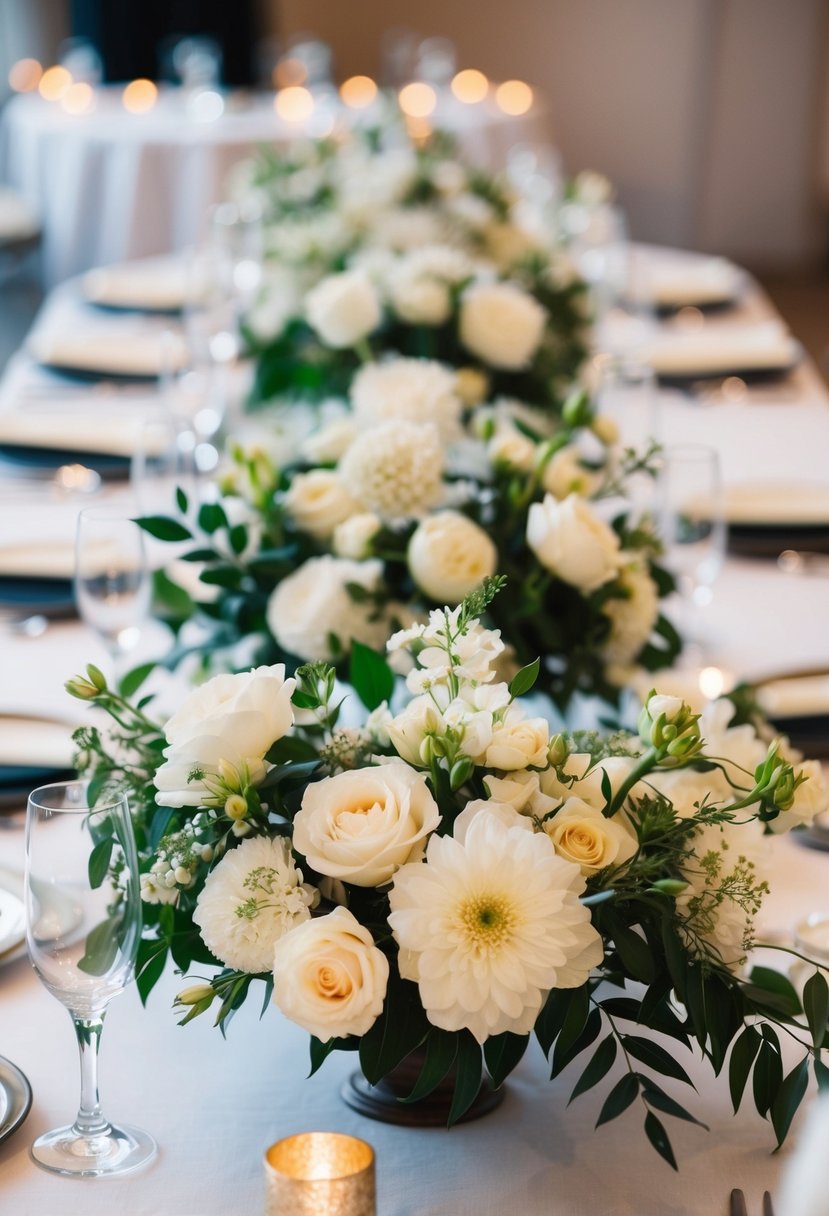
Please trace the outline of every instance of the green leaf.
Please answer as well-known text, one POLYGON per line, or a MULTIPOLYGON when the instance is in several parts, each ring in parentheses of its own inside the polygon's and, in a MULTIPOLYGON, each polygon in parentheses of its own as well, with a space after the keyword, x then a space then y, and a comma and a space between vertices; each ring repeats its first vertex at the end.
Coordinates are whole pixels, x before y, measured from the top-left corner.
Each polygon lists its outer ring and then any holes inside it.
POLYGON ((125 674, 119 683, 119 691, 123 697, 129 698, 134 695, 153 671, 157 665, 154 660, 140 665, 132 669, 125 674))
POLYGON ((759 1050, 753 1073, 753 1095, 757 1111, 763 1118, 767 1115, 777 1092, 782 1084, 782 1066, 779 1051, 774 1049, 769 1041, 764 1038, 759 1050))
POLYGON ((822 972, 818 970, 806 981, 803 992, 803 1005, 815 1049, 819 1050, 825 1037, 829 1020, 829 987, 822 972))
POLYGON ((545 1055, 549 1055, 552 1045, 562 1028, 569 1005, 569 990, 559 989, 552 989, 535 1023, 534 1032, 539 1043, 545 1055))
POLYGON ((729 1084, 733 1108, 736 1115, 740 1106, 749 1074, 762 1042, 761 1036, 754 1026, 748 1025, 733 1045, 729 1065, 729 1084))
POLYGON ((382 702, 390 699, 394 686, 394 674, 383 656, 356 640, 352 644, 349 680, 366 709, 373 712, 382 702))
POLYGON ((672 982, 680 999, 684 997, 687 963, 687 954, 670 918, 666 916, 662 922, 662 937, 666 961, 672 982))
POLYGON ((114 844, 113 838, 109 837, 98 842, 93 849, 88 859, 88 875, 91 888, 96 889, 101 886, 108 872, 114 844))
POLYGON ((138 526, 156 539, 167 542, 177 542, 192 539, 192 534, 189 529, 177 520, 162 515, 141 516, 135 519, 138 526))
POLYGON ((220 528, 227 528, 228 522, 226 514, 222 506, 218 503, 205 503, 200 507, 198 515, 198 524, 202 531, 211 535, 220 528))
POLYGON ((814 1072, 818 1088, 821 1093, 829 1091, 829 1068, 821 1062, 817 1056, 814 1058, 814 1072))
POLYGON ((769 1004, 772 1008, 794 1017, 803 1011, 797 992, 786 976, 770 967, 754 966, 749 974, 749 984, 744 987, 744 992, 749 991, 752 999, 769 1004), (767 1001, 769 994, 773 998, 771 1002, 767 1001))
POLYGON ((484 1045, 484 1060, 495 1089, 500 1088, 506 1078, 518 1064, 526 1051, 529 1041, 529 1035, 520 1036, 509 1032, 505 1032, 488 1039, 484 1045))
POLYGON ((656 968, 650 946, 641 936, 619 921, 614 920, 611 930, 613 941, 617 952, 624 966, 634 978, 650 985, 656 977, 656 968))
POLYGON ((508 689, 511 696, 515 698, 522 696, 531 690, 537 681, 540 669, 540 658, 537 657, 534 661, 519 670, 509 683, 508 689))
POLYGON ((199 581, 209 586, 217 586, 229 590, 238 590, 241 584, 243 576, 241 571, 229 564, 220 564, 202 570, 199 575, 199 581))
POLYGON ((410 1094, 400 1101, 407 1103, 415 1102, 429 1095, 446 1077, 455 1063, 458 1051, 458 1035, 432 1027, 427 1037, 425 1061, 418 1078, 410 1094))
POLYGON ((310 1049, 311 1067, 309 1077, 316 1073, 330 1054, 336 1050, 343 1049, 347 1046, 351 1046, 348 1040, 341 1038, 332 1038, 324 1042, 312 1035, 310 1039, 310 1049))
POLYGON ((649 1039, 634 1035, 627 1034, 622 1036, 622 1041, 628 1054, 659 1073, 682 1081, 693 1087, 693 1083, 685 1070, 665 1048, 649 1039))
POLYGON ((216 549, 202 547, 192 550, 185 554, 181 554, 181 560, 188 562, 208 562, 221 560, 221 555, 216 549))
POLYGON ((293 736, 285 736, 272 745, 264 758, 270 763, 276 765, 298 762, 316 761, 319 757, 316 748, 306 740, 293 736))
POLYGON ((274 979, 272 973, 265 978, 263 1001, 260 1012, 260 1021, 269 1009, 274 987, 274 979))
POLYGON ((136 984, 142 1004, 145 1006, 150 992, 162 975, 167 961, 168 949, 166 941, 149 941, 144 939, 139 944, 136 968, 136 984))
POLYGON ((188 499, 185 493, 181 487, 177 487, 175 492, 176 502, 178 507, 182 514, 186 514, 188 507, 188 499))
POLYGON ((639 1090, 639 1082, 636 1074, 626 1073, 616 1084, 608 1095, 603 1105, 596 1124, 596 1128, 620 1116, 632 1103, 637 1097, 639 1090))
POLYGON ((386 998, 380 1015, 360 1041, 359 1050, 360 1062, 364 1075, 370 1084, 375 1084, 388 1074, 424 1041, 429 1030, 429 1024, 419 999, 416 985, 410 981, 402 980, 393 969, 389 976, 386 998))
POLYGON ((646 1103, 662 1112, 709 1130, 707 1125, 695 1117, 675 1100, 667 1094, 650 1078, 639 1077, 642 1083, 642 1096, 646 1103))
POLYGON ((587 1021, 590 1010, 589 992, 586 984, 576 989, 566 990, 570 998, 561 1030, 556 1040, 555 1048, 557 1056, 566 1053, 581 1034, 587 1021))
POLYGON ((790 1128, 792 1120, 806 1092, 808 1081, 809 1056, 805 1056, 785 1078, 773 1099, 770 1110, 771 1121, 777 1138, 778 1148, 784 1141, 790 1128))
POLYGON ((555 1077, 596 1040, 601 1032, 602 1020, 599 1010, 595 1008, 590 1012, 587 1020, 575 1041, 565 1047, 562 1035, 557 1042, 553 1055, 551 1077, 555 1077))
POLYGON ((447 1122, 447 1127, 452 1127, 466 1112, 479 1093, 483 1070, 483 1060, 480 1046, 469 1031, 463 1031, 458 1036, 457 1072, 454 1092, 447 1122))
POLYGON ((153 612, 163 619, 185 620, 192 616, 195 609, 194 602, 186 590, 173 581, 164 571, 159 569, 153 573, 153 612))
POLYGON ((617 1039, 611 1034, 602 1041, 578 1081, 572 1092, 568 1101, 568 1105, 577 1097, 586 1092, 604 1078, 614 1064, 617 1054, 617 1039))
POLYGON ((228 536, 232 552, 237 556, 243 552, 248 543, 248 530, 246 525, 242 524, 237 524, 229 529, 228 536))
POLYGON ((123 919, 119 913, 108 917, 89 932, 86 938, 84 955, 77 963, 78 968, 87 974, 98 976, 105 975, 115 960, 118 951, 123 919))
POLYGON ((650 1110, 645 1119, 645 1132, 650 1142, 659 1154, 674 1170, 678 1169, 676 1161, 669 1138, 662 1123, 650 1110))

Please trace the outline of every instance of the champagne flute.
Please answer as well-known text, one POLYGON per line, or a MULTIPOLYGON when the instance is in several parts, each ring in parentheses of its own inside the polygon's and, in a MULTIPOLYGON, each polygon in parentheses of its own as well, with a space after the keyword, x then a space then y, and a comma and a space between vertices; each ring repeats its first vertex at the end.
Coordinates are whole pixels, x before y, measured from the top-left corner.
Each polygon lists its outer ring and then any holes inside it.
POLYGON ((680 444, 666 447, 663 452, 657 492, 657 517, 659 530, 665 549, 666 564, 674 575, 684 608, 686 632, 692 643, 692 649, 702 651, 697 610, 710 604, 713 598, 713 586, 723 564, 725 545, 725 526, 722 483, 718 453, 712 448, 702 444, 680 444))
POLYGON ((80 1053, 81 1091, 79 1108, 74 1123, 44 1133, 32 1145, 32 1157, 44 1169, 69 1176, 88 1177, 126 1173, 150 1160, 157 1153, 154 1139, 143 1130, 110 1123, 102 1113, 98 1094, 97 1055, 107 1005, 133 978, 141 927, 138 863, 127 797, 122 793, 104 797, 91 807, 86 782, 72 780, 35 789, 27 801, 25 895, 28 949, 33 967, 47 990, 66 1007, 74 1023, 80 1053))
POLYGON ((111 653, 115 667, 136 646, 140 638, 141 626, 149 614, 151 590, 142 532, 133 519, 105 508, 87 508, 79 513, 76 537, 75 596, 81 619, 101 636, 111 653))

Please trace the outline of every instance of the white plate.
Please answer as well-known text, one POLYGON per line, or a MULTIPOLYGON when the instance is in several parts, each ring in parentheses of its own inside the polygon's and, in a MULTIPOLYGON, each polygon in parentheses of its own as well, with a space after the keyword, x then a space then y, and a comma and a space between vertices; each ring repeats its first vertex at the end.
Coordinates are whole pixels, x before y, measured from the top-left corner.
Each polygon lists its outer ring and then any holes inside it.
POLYGON ((12 1134, 22 1123, 29 1113, 32 1102, 32 1090, 27 1078, 15 1064, 0 1056, 0 1143, 12 1134))
POLYGON ((178 312, 184 307, 188 293, 188 263, 180 256, 139 259, 92 270, 82 277, 82 290, 87 300, 98 305, 112 308, 154 312, 178 312))
POLYGON ((725 512, 728 523, 742 525, 806 525, 810 526, 829 525, 829 483, 817 483, 767 482, 735 484, 727 489, 725 495, 725 512))
MULTIPOLYGON (((23 910, 22 898, 24 878, 21 872, 0 865, 0 900, 9 895, 19 904, 21 910, 23 910)), ((21 931, 16 936, 16 940, 0 950, 0 967, 22 957, 26 954, 25 913, 21 931)))

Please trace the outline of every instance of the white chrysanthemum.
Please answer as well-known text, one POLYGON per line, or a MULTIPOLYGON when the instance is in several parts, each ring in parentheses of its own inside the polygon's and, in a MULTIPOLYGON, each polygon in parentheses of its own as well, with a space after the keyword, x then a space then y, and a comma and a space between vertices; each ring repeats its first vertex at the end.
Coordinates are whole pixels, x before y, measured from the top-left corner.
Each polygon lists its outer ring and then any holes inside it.
POLYGON ((577 866, 555 855, 546 836, 504 823, 496 816, 481 812, 470 821, 463 843, 449 837, 431 837, 425 862, 406 865, 394 876, 389 922, 400 948, 400 975, 418 983, 421 1000, 430 1023, 448 1031, 468 1028, 479 1042, 503 1032, 529 1034, 550 989, 581 986, 603 957, 602 939, 590 923, 590 912, 578 900, 586 884, 577 866))
POLYGON ((382 645, 388 635, 388 622, 383 614, 377 614, 372 602, 358 602, 349 593, 348 584, 356 584, 370 592, 376 592, 380 586, 383 566, 378 560, 358 561, 324 555, 307 561, 279 584, 269 600, 266 612, 267 624, 276 640, 285 650, 306 660, 333 660, 336 656, 331 643, 333 637, 339 639, 340 653, 349 651, 353 639, 375 648, 382 645))
POLYGON ((742 966, 752 945, 754 922, 768 885, 757 871, 756 863, 748 851, 757 853, 759 845, 759 826, 753 833, 745 823, 704 826, 693 839, 693 852, 684 864, 682 876, 689 886, 676 898, 676 910, 683 922, 681 932, 692 952, 699 956, 710 956, 732 970, 742 966))
POLYGON ((288 841, 282 838, 251 837, 227 853, 209 875, 199 896, 193 918, 206 945, 227 967, 250 973, 259 973, 271 970, 276 942, 297 925, 309 918, 311 908, 318 898, 315 888, 303 883, 302 875, 293 862, 288 841))
POLYGON ((655 583, 644 566, 635 563, 624 567, 620 573, 620 585, 626 594, 624 598, 613 597, 603 603, 602 612, 611 621, 611 631, 602 648, 603 657, 610 663, 625 664, 632 662, 637 656, 650 637, 659 615, 659 597, 655 583))
POLYGON ((422 517, 428 510, 437 505, 442 495, 444 459, 439 435, 435 426, 397 420, 376 426, 363 435, 349 448, 340 464, 340 475, 352 494, 384 520, 402 520, 422 517))
POLYGON ((456 375, 453 371, 432 360, 412 358, 395 358, 381 363, 370 363, 363 366, 354 378, 351 389, 351 400, 358 423, 365 425, 401 420, 413 423, 433 423, 443 439, 451 439, 458 434, 462 402, 457 393, 456 375))

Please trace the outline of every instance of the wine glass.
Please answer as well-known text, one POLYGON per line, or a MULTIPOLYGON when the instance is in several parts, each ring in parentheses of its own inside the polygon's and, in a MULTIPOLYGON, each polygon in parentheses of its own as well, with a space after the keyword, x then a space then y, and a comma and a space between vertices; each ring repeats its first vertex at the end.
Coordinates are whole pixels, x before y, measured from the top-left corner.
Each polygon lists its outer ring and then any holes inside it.
POLYGON ((133 519, 107 508, 87 508, 79 513, 76 533, 75 596, 80 615, 84 622, 101 636, 111 653, 115 667, 136 646, 140 638, 141 626, 149 614, 151 587, 142 531, 133 519))
POLYGON ((141 512, 146 515, 180 515, 176 494, 177 489, 182 490, 191 504, 198 500, 195 460, 196 438, 187 421, 165 410, 146 418, 140 428, 130 464, 130 484, 141 512))
POLYGON ((91 807, 86 782, 72 780, 35 789, 28 799, 25 848, 25 896, 28 949, 33 966, 44 986, 70 1011, 80 1051, 81 1085, 80 1105, 74 1123, 42 1134, 32 1145, 32 1156, 41 1167, 60 1174, 83 1177, 120 1174, 146 1163, 157 1153, 154 1138, 139 1129, 110 1123, 102 1113, 98 1095, 97 1054, 107 1005, 133 978, 141 927, 138 863, 127 798, 123 792, 104 797, 91 807))
POLYGON ((684 609, 686 636, 701 651, 697 610, 710 604, 713 598, 713 586, 723 564, 725 545, 725 526, 722 481, 718 454, 713 448, 702 444, 681 444, 666 447, 663 451, 657 490, 657 524, 665 549, 666 564, 675 577, 684 609))

